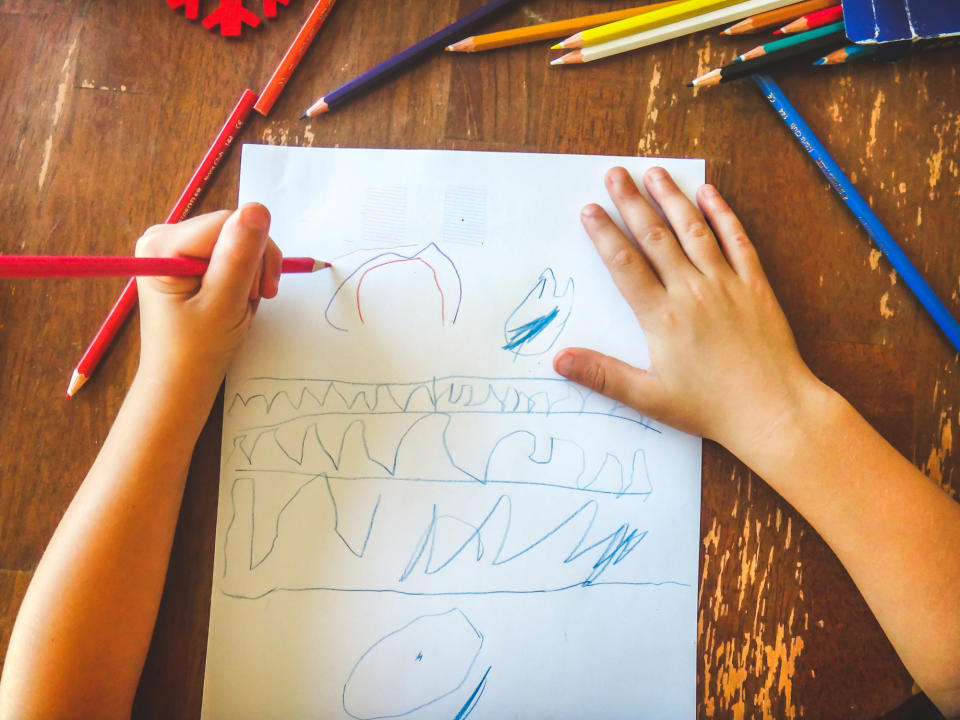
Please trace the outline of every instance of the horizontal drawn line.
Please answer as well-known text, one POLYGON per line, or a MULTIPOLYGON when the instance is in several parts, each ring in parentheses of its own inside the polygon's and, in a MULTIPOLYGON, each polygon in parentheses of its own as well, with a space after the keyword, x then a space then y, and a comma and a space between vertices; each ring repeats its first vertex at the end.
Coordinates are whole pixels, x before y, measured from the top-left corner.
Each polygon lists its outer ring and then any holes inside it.
POLYGON ((453 486, 471 485, 478 486, 508 485, 517 486, 531 486, 542 487, 554 490, 562 490, 585 493, 623 497, 643 497, 651 495, 653 490, 633 491, 596 490, 589 487, 579 487, 542 482, 526 481, 492 480, 485 481, 472 479, 454 480, 445 480, 430 478, 408 477, 355 476, 337 475, 324 472, 320 473, 313 472, 276 469, 248 468, 234 470, 238 476, 245 476, 256 473, 274 473, 288 475, 298 475, 315 479, 321 477, 331 480, 403 482, 446 484, 453 486))
POLYGON ((326 591, 348 593, 389 593, 397 595, 416 597, 446 597, 498 595, 502 596, 525 595, 538 595, 562 592, 578 588, 589 589, 604 587, 660 588, 665 587, 692 588, 692 584, 669 580, 664 581, 634 582, 619 581, 615 582, 582 582, 554 588, 530 590, 506 590, 443 592, 419 592, 398 590, 386 588, 368 589, 355 589, 324 586, 296 587, 276 587, 255 595, 245 595, 219 590, 222 595, 239 600, 258 600, 275 592, 303 592, 326 591))

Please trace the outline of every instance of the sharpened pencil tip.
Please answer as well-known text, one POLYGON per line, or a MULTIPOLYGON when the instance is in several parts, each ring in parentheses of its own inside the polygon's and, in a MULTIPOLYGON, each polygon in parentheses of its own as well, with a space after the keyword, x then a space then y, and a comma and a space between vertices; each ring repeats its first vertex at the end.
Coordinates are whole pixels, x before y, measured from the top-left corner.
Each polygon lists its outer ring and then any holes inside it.
POLYGON ((696 83, 693 81, 688 81, 686 84, 687 87, 695 87, 696 83))
POLYGON ((720 34, 729 35, 727 36, 732 35, 731 30, 731 28, 725 28, 720 34))
POLYGON ((826 64, 827 58, 823 57, 813 61, 812 65, 817 66, 826 64))
POLYGON ((564 45, 562 41, 550 47, 551 50, 555 50, 564 49, 564 45))
POLYGON ((300 118, 301 120, 308 119, 310 117, 308 113, 304 112, 301 116, 300 118))
POLYGON ((781 29, 774 30, 772 34, 775 35, 782 35, 784 34, 784 30, 783 28, 779 28, 781 29))
POLYGON ((565 64, 564 61, 563 57, 559 57, 549 62, 551 66, 557 65, 561 65, 565 64))
POLYGON ((72 375, 66 392, 66 396, 68 399, 73 397, 78 390, 83 386, 87 379, 84 375, 80 373, 75 369, 72 375))

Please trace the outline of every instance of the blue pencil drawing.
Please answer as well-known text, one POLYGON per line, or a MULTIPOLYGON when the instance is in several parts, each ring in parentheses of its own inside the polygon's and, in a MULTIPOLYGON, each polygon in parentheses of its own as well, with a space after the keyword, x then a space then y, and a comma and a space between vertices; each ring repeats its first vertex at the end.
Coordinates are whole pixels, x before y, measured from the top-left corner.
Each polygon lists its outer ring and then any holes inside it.
POLYGON ((557 282, 553 270, 548 267, 540 275, 537 282, 507 319, 504 325, 504 349, 518 355, 527 356, 544 354, 552 348, 565 326, 571 314, 574 300, 574 279, 569 277, 562 292, 557 293, 557 282))
MULTIPOLYGON (((350 671, 343 688, 342 703, 345 711, 356 720, 378 720, 409 715, 456 692, 465 684, 482 649, 483 636, 460 609, 454 608, 447 612, 417 617, 378 640, 363 653, 350 671), (385 689, 382 680, 387 677, 403 677, 403 682, 392 686, 392 690, 385 689)), ((464 709, 475 707, 487 678, 486 672, 479 685, 466 700, 464 709)))
POLYGON ((223 591, 234 598, 258 598, 276 591, 328 590, 390 592, 409 595, 439 595, 549 592, 604 584, 629 585, 668 583, 673 579, 638 577, 636 566, 621 572, 620 566, 641 546, 649 531, 637 519, 653 490, 644 445, 662 433, 650 421, 585 388, 558 379, 490 378, 453 376, 412 383, 360 383, 318 379, 254 378, 227 401, 227 412, 237 428, 222 462, 236 472, 231 493, 231 515, 223 539, 223 591), (291 562, 292 555, 308 546, 317 562, 291 562))

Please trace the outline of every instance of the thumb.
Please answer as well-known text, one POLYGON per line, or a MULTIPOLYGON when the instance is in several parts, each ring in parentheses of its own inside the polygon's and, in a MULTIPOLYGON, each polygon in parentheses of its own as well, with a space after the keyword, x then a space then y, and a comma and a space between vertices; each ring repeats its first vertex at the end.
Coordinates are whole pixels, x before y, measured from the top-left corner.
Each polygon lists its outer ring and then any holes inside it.
POLYGON ((565 348, 554 357, 554 368, 557 373, 568 379, 630 407, 647 416, 658 419, 663 405, 664 390, 659 380, 649 372, 635 367, 615 358, 584 348, 565 348))
POLYGON ((209 266, 203 278, 201 292, 230 306, 245 304, 250 297, 251 287, 262 266, 264 252, 267 242, 270 223, 270 213, 264 206, 257 203, 249 203, 238 209, 226 220, 211 254, 209 266))

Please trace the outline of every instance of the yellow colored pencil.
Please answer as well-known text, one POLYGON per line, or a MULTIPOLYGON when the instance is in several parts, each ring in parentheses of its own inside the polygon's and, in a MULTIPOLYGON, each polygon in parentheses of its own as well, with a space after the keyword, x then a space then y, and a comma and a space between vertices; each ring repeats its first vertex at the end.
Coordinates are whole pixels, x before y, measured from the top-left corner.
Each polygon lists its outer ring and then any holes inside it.
POLYGON ((677 4, 685 0, 669 0, 663 2, 615 11, 590 15, 564 20, 539 24, 468 37, 446 47, 447 52, 476 52, 563 37, 576 32, 677 4))
POLYGON ((743 0, 685 0, 675 5, 585 30, 577 33, 551 48, 553 49, 572 48, 582 48, 614 40, 654 28, 670 24, 715 10, 736 4, 743 0))

